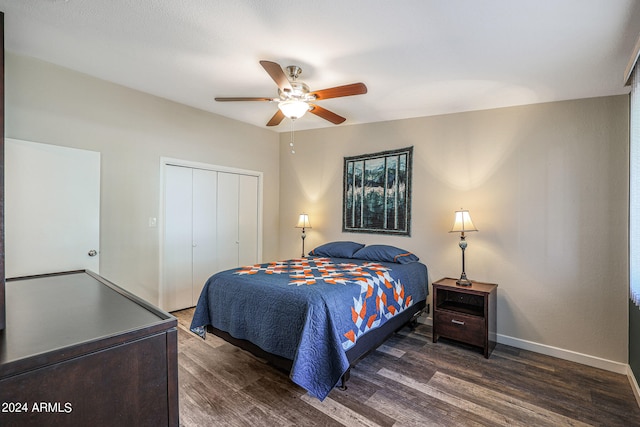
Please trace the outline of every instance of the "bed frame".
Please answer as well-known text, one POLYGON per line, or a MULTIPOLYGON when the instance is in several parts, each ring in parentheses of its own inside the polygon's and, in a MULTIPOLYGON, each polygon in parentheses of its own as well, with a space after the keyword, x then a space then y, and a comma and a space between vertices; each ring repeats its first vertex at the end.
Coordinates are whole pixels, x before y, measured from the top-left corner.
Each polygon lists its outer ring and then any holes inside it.
MULTIPOLYGON (((340 390, 347 390, 346 383, 350 376, 350 370, 362 359, 382 344, 395 333, 407 325, 413 330, 417 324, 417 320, 426 310, 428 314, 426 299, 413 305, 390 319, 381 326, 366 333, 357 340, 355 345, 345 352, 350 366, 341 379, 340 390)), ((289 373, 293 364, 293 360, 267 352, 249 341, 232 337, 233 336, 208 324, 207 331, 244 350, 248 351, 255 356, 266 361, 282 371, 289 373)))

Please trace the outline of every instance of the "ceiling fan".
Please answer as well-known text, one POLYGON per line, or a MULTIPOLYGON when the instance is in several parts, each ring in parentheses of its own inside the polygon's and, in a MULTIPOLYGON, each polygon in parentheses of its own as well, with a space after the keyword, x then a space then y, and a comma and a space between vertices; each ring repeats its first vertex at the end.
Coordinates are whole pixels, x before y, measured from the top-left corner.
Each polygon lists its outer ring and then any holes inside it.
POLYGON ((276 126, 286 117, 294 120, 300 118, 308 111, 334 124, 342 123, 347 119, 313 103, 320 100, 368 93, 364 83, 357 83, 320 90, 311 92, 308 86, 303 82, 297 80, 302 71, 300 67, 293 65, 286 67, 288 76, 278 63, 264 60, 259 62, 277 85, 279 97, 275 98, 251 97, 215 97, 216 101, 226 102, 233 101, 262 101, 278 103, 278 110, 268 122, 266 126, 276 126))

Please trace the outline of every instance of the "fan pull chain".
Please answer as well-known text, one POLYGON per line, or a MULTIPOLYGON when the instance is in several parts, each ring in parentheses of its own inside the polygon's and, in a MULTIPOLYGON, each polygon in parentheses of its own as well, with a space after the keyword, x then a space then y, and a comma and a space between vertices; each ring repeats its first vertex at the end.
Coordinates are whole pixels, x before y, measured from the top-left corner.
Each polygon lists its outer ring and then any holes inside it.
POLYGON ((291 154, 295 154, 294 143, 294 123, 295 119, 293 117, 291 120, 291 121, 290 144, 289 142, 290 148, 290 152, 291 154))

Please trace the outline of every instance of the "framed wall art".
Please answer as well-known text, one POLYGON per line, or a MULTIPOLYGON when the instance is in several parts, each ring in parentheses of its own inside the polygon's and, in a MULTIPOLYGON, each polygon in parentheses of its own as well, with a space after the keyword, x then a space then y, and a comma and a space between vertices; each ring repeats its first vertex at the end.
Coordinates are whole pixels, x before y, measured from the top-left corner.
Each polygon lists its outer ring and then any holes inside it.
POLYGON ((401 149, 344 158, 343 191, 343 232, 379 233, 410 236, 411 212, 411 192, 412 160, 413 146, 401 149))

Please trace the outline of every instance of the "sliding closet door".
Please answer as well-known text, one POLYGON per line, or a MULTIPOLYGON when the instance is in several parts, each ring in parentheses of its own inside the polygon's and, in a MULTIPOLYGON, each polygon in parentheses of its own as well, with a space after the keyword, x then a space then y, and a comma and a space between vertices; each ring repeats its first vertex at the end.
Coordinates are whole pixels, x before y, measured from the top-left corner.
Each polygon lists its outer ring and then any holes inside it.
POLYGON ((192 220, 193 211, 192 172, 191 168, 167 165, 165 169, 165 199, 164 228, 163 283, 163 308, 170 311, 193 306, 192 297, 193 290, 192 255, 193 235, 192 220))
POLYGON ((164 170, 164 201, 165 207, 164 218, 162 307, 168 311, 178 310, 196 305, 202 289, 208 278, 217 272, 259 262, 259 235, 261 231, 259 221, 259 180, 258 176, 166 164, 164 170))
POLYGON ((238 265, 242 266, 255 264, 259 262, 258 257, 259 215, 259 198, 258 177, 246 175, 239 175, 239 210, 238 214, 239 228, 239 250, 238 265))
POLYGON ((258 215, 258 177, 241 174, 218 172, 218 263, 219 270, 224 270, 240 266, 258 263, 258 236, 259 232, 258 215))
POLYGON ((238 213, 239 191, 239 174, 220 172, 218 174, 218 203, 217 207, 218 217, 218 240, 217 245, 219 257, 218 258, 218 266, 219 270, 224 270, 237 267, 239 265, 238 261, 239 247, 239 222, 238 213))
POLYGON ((214 171, 198 169, 193 169, 193 291, 192 305, 196 304, 203 287, 208 278, 215 272, 219 270, 218 265, 217 230, 217 179, 218 173, 214 171))

